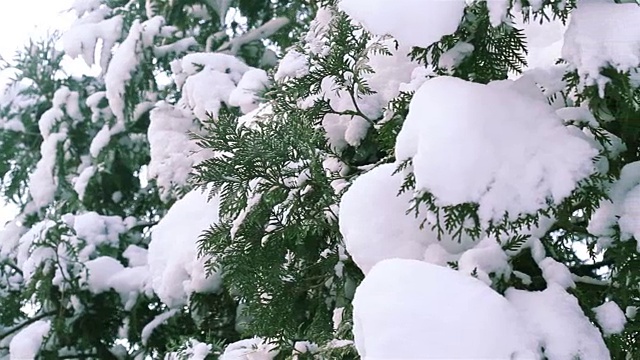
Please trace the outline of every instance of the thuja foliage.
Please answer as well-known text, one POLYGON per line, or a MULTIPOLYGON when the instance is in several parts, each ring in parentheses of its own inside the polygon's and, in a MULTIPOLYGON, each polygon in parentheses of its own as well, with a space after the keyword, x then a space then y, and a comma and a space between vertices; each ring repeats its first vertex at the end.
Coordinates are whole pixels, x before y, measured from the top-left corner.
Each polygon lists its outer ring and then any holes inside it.
MULTIPOLYGON (((401 92, 375 117, 361 110, 363 99, 375 92, 367 84, 367 75, 375 71, 368 65, 371 54, 390 54, 398 45, 369 35, 336 8, 333 1, 323 3, 333 16, 321 32, 311 31, 306 40, 289 49, 306 57, 308 64, 305 74, 277 80, 264 97, 267 104, 256 116, 248 117, 229 111, 210 127, 208 135, 200 139, 202 146, 214 150, 219 155, 197 167, 195 181, 199 184, 213 183, 221 199, 221 220, 202 237, 201 252, 217 257, 208 265, 221 270, 233 296, 238 299, 248 320, 243 336, 259 335, 277 342, 282 350, 280 357, 289 357, 296 341, 305 340, 324 345, 320 349, 335 349, 326 341, 350 335, 332 328, 332 312, 345 310, 340 329, 350 328, 349 312, 354 289, 363 276, 345 254, 336 219, 336 206, 349 182, 374 166, 394 161, 395 139, 407 114, 412 92, 401 92), (348 144, 338 149, 329 142, 322 122, 332 114, 363 118, 370 126, 365 137, 355 144, 348 144), (331 107, 336 96, 349 99, 352 106, 339 109, 331 107), (314 51, 313 42, 318 40, 327 47, 323 52, 314 51)), ((492 277, 496 290, 503 291, 509 287, 541 291, 547 285, 526 244, 531 237, 518 231, 553 222, 539 239, 547 254, 570 269, 577 279, 575 288, 569 290, 578 300, 585 313, 594 319, 592 308, 612 299, 622 307, 638 307, 638 255, 633 241, 621 241, 619 228, 602 258, 595 259, 595 249, 598 238, 587 230, 588 222, 602 201, 608 197, 607 186, 618 177, 623 166, 638 160, 638 98, 638 89, 630 83, 630 74, 604 69, 603 73, 611 79, 602 95, 596 86, 580 86, 576 72, 565 74, 566 89, 549 95, 549 102, 575 106, 586 103, 597 118, 597 124, 576 121, 574 125, 592 136, 602 150, 595 160, 608 166, 581 182, 573 193, 560 204, 552 204, 535 214, 514 217, 506 213, 501 221, 480 224, 477 214, 478 205, 473 203, 443 207, 437 206, 433 195, 425 192, 415 198, 412 210, 416 216, 425 217, 424 209, 437 215, 436 231, 457 237, 468 236, 477 240, 486 236, 496 238, 508 254, 514 271, 531 275, 527 282, 515 276, 504 278, 492 277), (621 152, 611 150, 620 138, 628 146, 621 152), (586 245, 588 256, 578 255, 577 245, 586 245)), ((485 1, 468 6, 457 31, 427 48, 413 48, 409 54, 436 75, 450 75, 481 83, 505 79, 510 75, 521 73, 526 66, 527 41, 523 31, 508 22, 493 27, 485 1), (440 56, 461 42, 471 44, 474 48, 454 66, 440 66, 440 56)), ((575 4, 546 1, 534 12, 524 0, 509 11, 522 11, 526 21, 566 20, 575 4)), ((637 357, 638 322, 630 318, 624 333, 605 338, 613 358, 637 357)), ((413 191, 415 187, 413 176, 409 173, 400 191, 413 191)), ((410 170, 411 163, 406 161, 397 171, 410 170)), ((351 358, 354 354, 346 351, 343 358, 351 358)))
MULTIPOLYGON (((350 60, 365 55, 370 38, 365 34, 359 36, 344 14, 338 14, 326 28, 326 44, 333 43, 328 54, 310 55, 310 62, 319 65, 306 75, 290 81, 278 82, 265 96, 270 106, 257 116, 260 120, 244 125, 238 125, 237 117, 230 113, 216 121, 210 128, 207 136, 201 139, 202 145, 221 154, 199 165, 195 180, 201 183, 211 183, 220 192, 222 222, 215 225, 205 236, 201 245, 204 253, 216 254, 216 261, 210 266, 222 268, 225 281, 244 306, 244 312, 249 319, 245 335, 258 335, 279 340, 285 348, 292 346, 294 340, 312 340, 321 344, 334 338, 332 319, 334 310, 348 307, 361 274, 345 254, 338 229, 336 207, 340 194, 331 185, 353 175, 351 171, 341 173, 330 170, 330 163, 342 162, 345 167, 377 160, 384 156, 375 145, 375 135, 366 138, 367 144, 338 153, 328 145, 321 124, 325 114, 341 112, 332 108, 326 99, 319 97, 303 110, 295 104, 299 99, 321 94, 320 83, 326 76, 334 76, 339 87, 355 98, 360 96, 367 86, 356 91, 356 84, 363 84, 362 75, 367 69, 350 60)), ((347 110, 355 115, 359 109, 347 110)))

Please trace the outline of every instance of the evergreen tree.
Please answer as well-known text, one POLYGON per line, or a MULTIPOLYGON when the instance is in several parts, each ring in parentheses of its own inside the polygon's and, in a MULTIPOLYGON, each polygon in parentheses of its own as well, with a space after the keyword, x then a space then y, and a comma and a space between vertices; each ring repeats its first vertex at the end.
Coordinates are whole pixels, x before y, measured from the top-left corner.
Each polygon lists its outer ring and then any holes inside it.
POLYGON ((4 198, 19 207, 20 215, 5 227, 0 245, 1 274, 0 349, 13 357, 74 358, 317 359, 473 357, 493 358, 602 359, 638 359, 638 291, 637 248, 638 138, 636 127, 640 30, 634 24, 640 10, 636 4, 580 1, 406 1, 402 6, 384 0, 270 1, 86 1, 73 5, 79 20, 61 38, 65 53, 55 50, 56 39, 31 44, 14 59, 17 75, 0 108, 4 198), (567 23, 562 53, 555 66, 530 68, 527 23, 567 23), (79 77, 66 74, 60 64, 64 54, 100 65, 101 75, 79 77))

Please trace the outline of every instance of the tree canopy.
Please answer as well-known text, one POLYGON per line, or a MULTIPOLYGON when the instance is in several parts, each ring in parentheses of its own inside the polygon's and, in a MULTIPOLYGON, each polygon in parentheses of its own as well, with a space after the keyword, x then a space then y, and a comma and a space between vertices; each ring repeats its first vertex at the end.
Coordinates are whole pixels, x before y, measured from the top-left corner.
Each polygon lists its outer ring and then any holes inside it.
POLYGON ((640 9, 636 3, 580 0, 554 1, 300 0, 77 0, 71 9, 78 17, 67 32, 42 40, 34 40, 5 65, 16 73, 0 101, 0 187, 4 200, 19 210, 0 234, 0 356, 12 358, 180 359, 407 359, 411 358, 640 359, 638 344, 640 202, 639 119, 640 9), (94 70, 78 75, 62 64, 65 57, 81 59, 94 70))

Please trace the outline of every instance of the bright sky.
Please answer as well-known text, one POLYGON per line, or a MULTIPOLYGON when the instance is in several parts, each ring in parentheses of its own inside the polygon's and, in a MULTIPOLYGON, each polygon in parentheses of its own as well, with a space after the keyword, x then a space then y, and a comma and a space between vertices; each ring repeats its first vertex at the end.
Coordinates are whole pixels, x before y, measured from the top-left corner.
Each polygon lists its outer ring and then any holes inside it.
POLYGON ((4 0, 0 5, 0 54, 4 57, 11 58, 15 50, 28 41, 29 37, 46 34, 48 29, 55 28, 61 28, 68 24, 70 14, 64 15, 64 11, 70 7, 72 0, 4 0))

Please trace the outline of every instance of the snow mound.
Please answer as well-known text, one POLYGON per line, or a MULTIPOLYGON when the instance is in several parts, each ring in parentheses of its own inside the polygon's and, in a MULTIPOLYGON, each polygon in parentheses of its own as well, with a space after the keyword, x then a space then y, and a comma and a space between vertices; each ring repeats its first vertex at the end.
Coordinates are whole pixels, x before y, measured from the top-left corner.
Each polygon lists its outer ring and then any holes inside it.
POLYGON ((258 337, 245 339, 229 344, 225 349, 224 353, 220 356, 219 360, 273 360, 279 353, 275 344, 270 342, 269 341, 258 337))
POLYGON ((401 174, 392 175, 395 170, 395 164, 386 164, 377 167, 357 178, 347 192, 343 195, 340 206, 339 217, 340 231, 344 238, 347 250, 361 270, 366 273, 378 262, 385 259, 398 258, 422 260, 428 246, 432 244, 440 244, 447 253, 458 253, 467 249, 473 245, 472 240, 466 239, 460 243, 456 240, 446 237, 439 241, 436 233, 430 229, 428 224, 421 230, 422 217, 416 218, 414 213, 407 214, 412 197, 411 193, 406 192, 398 195, 403 180, 401 174))
POLYGON ((555 284, 565 289, 568 288, 574 288, 575 284, 572 274, 566 265, 557 261, 550 257, 546 257, 538 263, 538 265, 542 271, 542 275, 545 280, 547 284, 555 284))
POLYGON ((376 39, 374 43, 378 43, 386 48, 391 54, 378 53, 368 54, 369 60, 368 64, 372 69, 374 73, 365 73, 363 76, 370 88, 377 93, 377 99, 383 106, 399 95, 401 84, 411 82, 411 75, 416 68, 423 68, 421 65, 411 59, 408 55, 411 51, 411 47, 405 47, 401 46, 396 48, 394 41, 376 39))
POLYGON ((28 188, 34 204, 37 208, 41 208, 47 205, 53 201, 58 187, 58 182, 54 172, 58 153, 58 149, 59 143, 63 143, 67 138, 67 134, 66 129, 62 129, 61 132, 53 133, 47 136, 41 144, 40 151, 41 157, 36 166, 35 170, 29 175, 28 188))
MULTIPOLYGON (((614 226, 618 223, 620 230, 620 239, 625 242, 633 236, 636 240, 640 238, 640 161, 627 164, 623 167, 620 173, 620 178, 612 184, 608 192, 609 200, 602 201, 590 220, 587 230, 592 234, 600 237, 605 243, 610 241, 615 233, 614 226)), ((640 240, 637 245, 637 249, 640 253, 640 240)))
POLYGON ((478 280, 451 269, 414 260, 397 259, 382 261, 375 266, 358 288, 353 301, 354 310, 354 334, 357 351, 365 359, 536 359, 537 349, 535 340, 522 325, 521 317, 503 297, 478 280))
POLYGON ((119 261, 114 258, 106 256, 102 256, 95 259, 87 261, 85 265, 87 272, 83 277, 82 282, 86 284, 91 292, 96 294, 110 290, 111 288, 110 279, 116 274, 124 270, 124 266, 119 261))
POLYGON ((40 349, 44 338, 49 332, 51 325, 50 321, 39 320, 34 322, 18 332, 11 341, 9 346, 10 358, 12 360, 16 360, 35 359, 40 349))
POLYGON ((99 57, 101 69, 106 70, 111 58, 111 51, 120 36, 123 27, 124 19, 120 14, 106 19, 110 9, 104 8, 85 9, 79 13, 79 17, 64 34, 62 37, 63 47, 66 54, 73 58, 82 57, 88 66, 94 65, 95 60, 96 46, 101 39, 102 43, 99 57), (91 11, 87 16, 81 17, 86 11, 91 11))
MULTIPOLYGON (((356 291, 353 302, 355 343, 359 354, 365 359, 536 359, 544 357, 551 360, 584 359, 610 359, 610 354, 599 331, 584 314, 576 298, 568 293, 558 284, 550 283, 545 291, 531 291, 508 289, 504 297, 473 277, 461 272, 415 260, 395 259, 383 261, 374 266, 356 291)), ((603 329, 618 331, 624 326, 624 314, 613 302, 594 309, 603 329)))
POLYGON ((119 122, 125 122, 125 96, 126 86, 133 76, 143 58, 143 50, 148 47, 152 46, 154 38, 159 34, 161 29, 164 24, 164 18, 157 16, 141 23, 137 20, 134 21, 125 40, 122 42, 114 53, 107 69, 104 77, 106 92, 106 97, 113 112, 119 122))
POLYGON ((191 135, 198 133, 199 129, 197 122, 192 119, 189 112, 161 101, 150 113, 150 124, 147 131, 150 147, 150 161, 148 171, 149 179, 156 179, 162 197, 166 199, 171 189, 175 186, 184 186, 193 167, 202 161, 210 157, 211 152, 198 146, 197 142, 191 135))
POLYGON ((565 35, 564 45, 562 49, 562 57, 577 69, 578 73, 587 85, 598 85, 603 93, 604 84, 609 80, 599 74, 603 67, 611 66, 622 72, 637 67, 640 63, 640 22, 636 19, 640 18, 640 7, 634 3, 618 4, 611 2, 593 2, 581 1, 571 15, 571 20, 565 35))
POLYGON ((583 313, 576 298, 568 293, 561 287, 555 284, 549 284, 547 290, 534 292, 510 289, 506 293, 506 297, 524 319, 527 326, 536 336, 540 345, 544 348, 544 355, 551 360, 574 359, 598 359, 603 360, 610 359, 609 353, 600 333, 583 313))
POLYGON ((548 198, 558 204, 572 192, 578 182, 591 174, 594 170, 592 159, 598 151, 586 140, 563 125, 561 120, 537 90, 527 88, 520 82, 505 81, 493 82, 486 85, 468 82, 457 78, 443 76, 429 80, 419 88, 411 102, 409 113, 396 142, 396 158, 400 161, 412 158, 417 190, 430 192, 437 198, 438 206, 453 205, 471 202, 479 204, 480 221, 500 220, 507 211, 512 219, 523 213, 532 214, 545 207, 548 198), (456 94, 455 101, 451 99, 451 94, 456 94))
POLYGON ((609 301, 593 309, 598 323, 602 329, 605 335, 618 334, 623 332, 626 322, 625 314, 616 303, 612 301, 609 301))
POLYGON ((266 89, 269 84, 268 74, 263 69, 252 69, 244 73, 236 88, 229 94, 229 105, 239 107, 244 115, 258 108, 259 102, 258 94, 266 89))
MULTIPOLYGON (((176 86, 182 90, 182 97, 179 102, 179 106, 190 109, 200 121, 207 121, 210 115, 216 118, 223 104, 230 104, 230 98, 245 73, 253 69, 232 55, 217 53, 191 53, 178 60, 171 61, 171 69, 174 75, 176 86)), ((259 84, 254 84, 260 80, 256 72, 252 72, 243 84, 243 88, 235 96, 235 100, 239 100, 243 105, 251 107, 251 104, 247 104, 248 99, 254 100, 252 92, 259 90, 259 84)))
POLYGON ((276 72, 274 75, 274 80, 279 81, 288 78, 297 78, 305 76, 309 73, 309 60, 307 56, 295 50, 291 50, 287 52, 279 64, 276 72))
POLYGON ((401 5, 396 2, 387 0, 342 0, 339 4, 339 8, 345 12, 352 18, 361 23, 369 31, 378 35, 393 35, 402 45, 426 47, 440 40, 442 36, 455 32, 462 18, 466 4, 464 0, 451 0, 447 1, 433 0, 404 0, 401 5))
POLYGON ((108 216, 100 215, 94 211, 81 214, 70 217, 70 222, 77 236, 89 243, 97 245, 108 243, 117 246, 119 241, 119 235, 123 233, 127 230, 127 225, 123 219, 119 216, 108 216))
POLYGON ((217 197, 207 201, 207 195, 198 190, 193 190, 187 194, 173 205, 162 220, 152 229, 152 239, 149 245, 148 256, 153 288, 158 297, 168 306, 173 308, 185 305, 191 293, 196 292, 215 292, 220 289, 221 281, 220 273, 206 276, 205 265, 207 258, 198 258, 197 241, 204 230, 208 229, 211 224, 218 221, 218 207, 219 201, 217 197))

